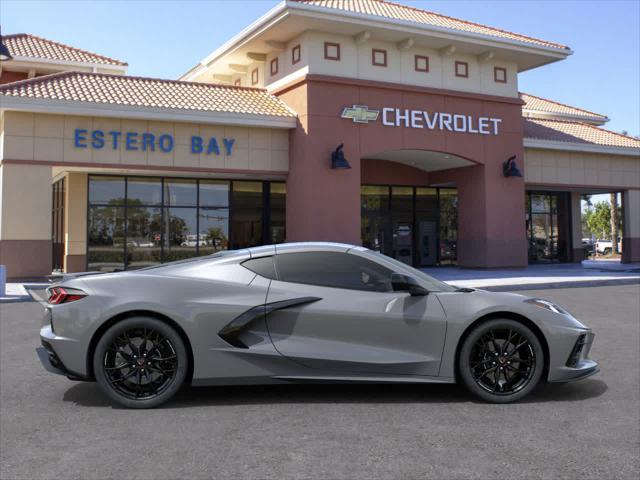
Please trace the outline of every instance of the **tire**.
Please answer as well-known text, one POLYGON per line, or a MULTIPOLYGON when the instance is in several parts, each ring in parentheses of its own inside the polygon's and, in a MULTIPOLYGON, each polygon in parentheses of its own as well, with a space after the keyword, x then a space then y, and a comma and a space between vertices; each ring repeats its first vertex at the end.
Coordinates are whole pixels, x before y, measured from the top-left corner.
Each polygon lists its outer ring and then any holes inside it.
POLYGON ((510 319, 494 319, 480 324, 467 335, 460 349, 458 364, 460 378, 469 391, 484 401, 495 403, 509 403, 522 399, 534 389, 541 379, 545 364, 544 352, 537 336, 527 327, 521 323, 510 319))
POLYGON ((613 249, 608 247, 604 249, 603 254, 603 255, 607 256, 611 254, 613 249))
POLYGON ((93 358, 93 365, 96 381, 109 398, 126 408, 154 408, 164 403, 174 396, 182 385, 186 377, 189 365, 189 359, 186 347, 181 337, 171 326, 157 319, 148 317, 132 317, 117 323, 108 329, 98 341, 93 358))

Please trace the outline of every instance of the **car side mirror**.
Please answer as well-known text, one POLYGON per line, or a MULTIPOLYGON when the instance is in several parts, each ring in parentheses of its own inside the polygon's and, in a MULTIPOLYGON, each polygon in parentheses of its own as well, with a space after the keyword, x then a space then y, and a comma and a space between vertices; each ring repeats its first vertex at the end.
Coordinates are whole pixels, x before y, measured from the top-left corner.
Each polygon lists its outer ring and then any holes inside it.
POLYGON ((412 296, 419 296, 428 295, 428 290, 423 287, 418 283, 416 279, 410 276, 396 273, 391 273, 391 281, 392 287, 394 291, 403 292, 408 292, 412 296))

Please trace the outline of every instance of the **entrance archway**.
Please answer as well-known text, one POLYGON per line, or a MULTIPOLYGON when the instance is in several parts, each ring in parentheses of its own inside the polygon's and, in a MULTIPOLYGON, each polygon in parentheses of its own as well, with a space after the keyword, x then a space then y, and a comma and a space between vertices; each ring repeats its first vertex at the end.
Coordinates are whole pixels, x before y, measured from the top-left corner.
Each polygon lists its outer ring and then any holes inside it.
POLYGON ((406 149, 380 152, 361 160, 361 236, 363 245, 414 266, 423 267, 438 265, 455 265, 457 261, 458 227, 458 192, 455 178, 446 181, 447 174, 438 173, 437 181, 433 179, 435 172, 444 172, 476 165, 474 161, 452 154, 428 150, 406 149))

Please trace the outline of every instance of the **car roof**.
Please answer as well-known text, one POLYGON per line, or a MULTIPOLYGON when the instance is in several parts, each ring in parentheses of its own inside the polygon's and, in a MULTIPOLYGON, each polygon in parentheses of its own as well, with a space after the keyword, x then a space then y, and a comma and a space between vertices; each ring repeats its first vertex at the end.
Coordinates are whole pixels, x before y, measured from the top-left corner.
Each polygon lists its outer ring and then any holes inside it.
POLYGON ((345 252, 355 248, 363 248, 358 246, 344 243, 326 242, 292 242, 273 245, 248 248, 252 257, 257 257, 277 254, 299 252, 324 251, 345 252))

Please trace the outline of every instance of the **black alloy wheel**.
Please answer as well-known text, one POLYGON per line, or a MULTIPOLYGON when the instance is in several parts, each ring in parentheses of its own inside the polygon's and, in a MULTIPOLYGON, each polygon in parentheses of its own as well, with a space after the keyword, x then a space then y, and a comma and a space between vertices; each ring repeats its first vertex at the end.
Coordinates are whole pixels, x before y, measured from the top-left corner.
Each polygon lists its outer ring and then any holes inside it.
POLYGON ((516 321, 506 319, 502 320, 492 320, 479 325, 467 336, 460 352, 459 365, 459 372, 467 388, 482 399, 499 403, 512 402, 528 394, 539 382, 544 366, 544 354, 537 336, 527 327, 516 321))
POLYGON ((124 406, 136 408, 150 408, 165 402, 175 394, 182 384, 186 375, 188 360, 184 343, 178 334, 164 322, 151 318, 138 317, 125 320, 110 328, 99 341, 94 356, 94 369, 98 383, 109 396, 124 406))

